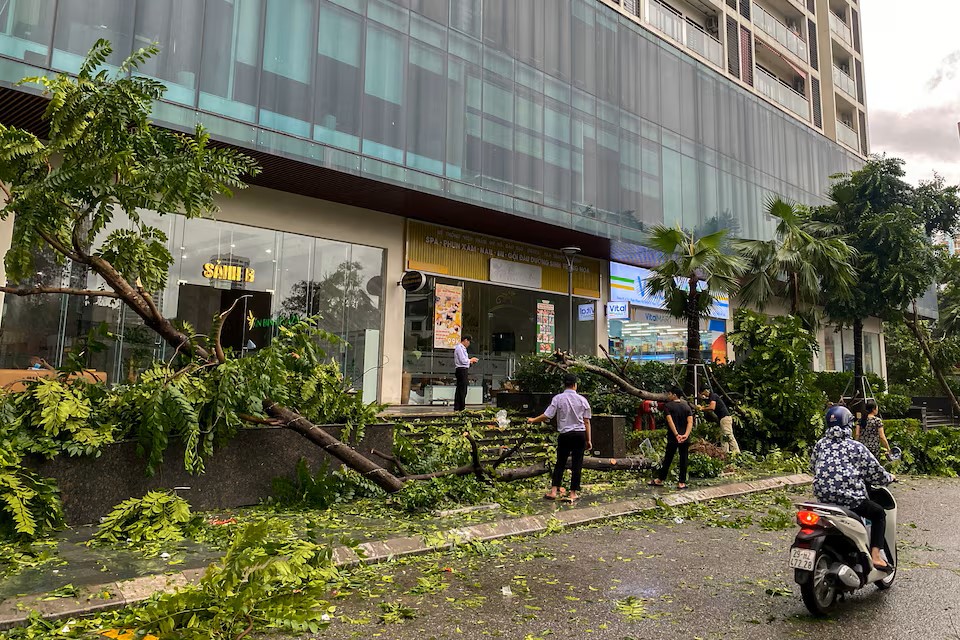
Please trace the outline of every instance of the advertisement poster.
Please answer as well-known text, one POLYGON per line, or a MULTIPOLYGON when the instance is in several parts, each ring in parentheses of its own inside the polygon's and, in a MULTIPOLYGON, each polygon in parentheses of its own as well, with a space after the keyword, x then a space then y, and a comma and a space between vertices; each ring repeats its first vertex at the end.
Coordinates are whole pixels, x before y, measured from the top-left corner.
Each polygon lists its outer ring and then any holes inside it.
POLYGON ((434 325, 434 348, 443 349, 453 349, 460 340, 462 325, 462 287, 437 283, 435 288, 434 325))
POLYGON ((554 333, 555 323, 555 309, 552 303, 546 301, 542 301, 537 304, 537 352, 540 354, 550 354, 554 352, 555 348, 555 337, 554 333))

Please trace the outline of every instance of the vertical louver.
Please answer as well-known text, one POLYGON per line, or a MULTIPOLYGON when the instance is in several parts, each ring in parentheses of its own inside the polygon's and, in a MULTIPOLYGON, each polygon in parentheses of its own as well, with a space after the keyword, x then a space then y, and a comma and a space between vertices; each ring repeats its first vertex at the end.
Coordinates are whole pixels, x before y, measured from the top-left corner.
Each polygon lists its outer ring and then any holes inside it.
POLYGON ((728 70, 730 74, 736 78, 740 78, 740 59, 738 41, 738 22, 733 18, 727 15, 726 22, 727 58, 728 70))
POLYGON ((807 7, 810 12, 814 14, 816 13, 816 11, 815 0, 807 0, 807 7))
POLYGON ((814 70, 819 70, 818 41, 816 23, 812 20, 808 20, 809 44, 808 42, 810 64, 814 70))
POLYGON ((859 22, 859 16, 857 10, 852 10, 852 31, 853 43, 855 51, 861 53, 860 25, 859 22))
POLYGON ((735 10, 737 10, 738 6, 737 4, 737 0, 726 0, 728 6, 735 10))
POLYGON ((749 85, 753 86, 753 61, 752 38, 751 31, 741 25, 740 41, 741 57, 741 76, 743 81, 749 85))
POLYGON ((855 60, 856 80, 857 96, 858 100, 861 104, 865 104, 864 90, 863 67, 861 60, 855 60))
POLYGON ((751 0, 740 0, 740 12, 748 21, 751 17, 751 0))
POLYGON ((638 0, 623 0, 623 6, 626 12, 632 15, 639 17, 639 4, 638 0))
POLYGON ((866 156, 869 152, 867 145, 867 134, 866 117, 864 111, 859 111, 859 124, 861 143, 861 153, 866 156))
POLYGON ((821 95, 820 80, 811 76, 811 84, 813 104, 813 117, 815 126, 822 129, 823 125, 822 116, 821 95))

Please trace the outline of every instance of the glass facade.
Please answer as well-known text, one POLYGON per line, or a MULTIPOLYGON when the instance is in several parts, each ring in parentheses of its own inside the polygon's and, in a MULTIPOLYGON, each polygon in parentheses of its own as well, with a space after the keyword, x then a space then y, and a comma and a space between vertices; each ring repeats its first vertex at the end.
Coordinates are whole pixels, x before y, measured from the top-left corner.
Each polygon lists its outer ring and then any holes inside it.
POLYGON ((170 89, 154 114, 159 122, 186 129, 202 121, 217 138, 243 146, 405 186, 625 242, 636 240, 643 225, 660 222, 688 227, 727 226, 743 237, 768 238, 773 226, 760 210, 771 193, 806 202, 818 202, 831 174, 857 165, 857 157, 644 30, 629 18, 595 0, 8 0, 0 5, 0 81, 14 81, 38 68, 75 72, 87 49, 100 37, 114 42, 113 65, 135 48, 158 40, 163 52, 141 71, 164 81, 170 89))
MULTIPOLYGON (((378 398, 381 349, 384 249, 205 219, 187 219, 180 216, 159 216, 143 211, 143 220, 165 232, 174 260, 165 290, 156 296, 161 312, 179 322, 187 322, 198 334, 208 334, 215 316, 239 301, 221 329, 224 347, 242 355, 267 345, 281 326, 309 316, 321 315, 320 326, 346 341, 346 345, 326 346, 328 356, 336 361, 368 402, 378 398)), ((110 298, 90 299, 71 296, 43 296, 19 297, 5 296, 0 336, 0 368, 26 368, 31 357, 38 356, 53 365, 62 365, 70 352, 85 352, 85 366, 106 373, 109 383, 128 381, 153 360, 172 357, 172 350, 145 327, 136 315, 110 298), (82 348, 92 338, 103 346, 82 348)), ((61 265, 43 251, 38 257, 38 270, 33 282, 23 284, 95 289, 106 286, 98 277, 73 264, 61 265)), ((93 246, 98 246, 115 227, 103 230, 93 246)))

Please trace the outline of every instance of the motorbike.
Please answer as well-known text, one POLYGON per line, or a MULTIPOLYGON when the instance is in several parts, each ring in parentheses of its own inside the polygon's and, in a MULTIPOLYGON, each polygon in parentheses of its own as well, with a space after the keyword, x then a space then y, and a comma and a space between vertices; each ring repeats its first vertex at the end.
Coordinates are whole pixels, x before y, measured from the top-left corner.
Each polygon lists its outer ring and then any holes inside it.
POLYGON ((879 590, 887 590, 892 586, 896 577, 897 553, 896 527, 897 507, 893 494, 885 486, 870 489, 870 499, 878 503, 886 512, 885 548, 881 550, 881 557, 894 568, 891 573, 874 568, 870 552, 870 522, 848 509, 835 505, 809 502, 798 504, 797 522, 801 527, 791 547, 789 565, 794 571, 795 582, 800 586, 803 602, 813 615, 825 615, 833 606, 838 598, 874 583, 879 590))

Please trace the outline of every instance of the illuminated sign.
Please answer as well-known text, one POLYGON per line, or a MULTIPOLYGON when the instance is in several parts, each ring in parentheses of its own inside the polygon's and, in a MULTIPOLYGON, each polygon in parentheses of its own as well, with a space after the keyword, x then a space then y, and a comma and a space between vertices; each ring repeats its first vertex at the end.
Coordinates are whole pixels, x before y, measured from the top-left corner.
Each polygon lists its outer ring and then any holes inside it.
POLYGON ((246 318, 248 329, 252 330, 256 328, 266 328, 286 326, 290 326, 300 322, 301 318, 296 314, 285 315, 281 314, 274 318, 257 318, 250 309, 246 318))
POLYGON ((211 280, 216 280, 251 283, 255 281, 255 270, 251 268, 233 265, 205 263, 202 269, 202 277, 211 280))
POLYGON ((625 301, 614 301, 607 303, 607 315, 609 319, 618 319, 629 320, 629 303, 625 301))
MULTIPOLYGON (((610 298, 615 301, 629 302, 637 306, 652 309, 665 309, 663 294, 655 294, 650 291, 646 281, 655 274, 650 270, 620 263, 610 262, 610 298)), ((710 318, 728 319, 730 314, 728 298, 723 295, 715 295, 713 304, 708 314, 710 318)), ((677 277, 677 286, 684 291, 689 286, 686 280, 677 277)), ((698 286, 704 286, 701 280, 698 286)))

